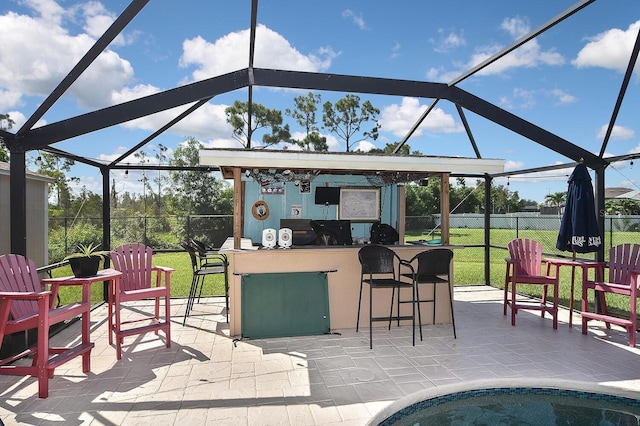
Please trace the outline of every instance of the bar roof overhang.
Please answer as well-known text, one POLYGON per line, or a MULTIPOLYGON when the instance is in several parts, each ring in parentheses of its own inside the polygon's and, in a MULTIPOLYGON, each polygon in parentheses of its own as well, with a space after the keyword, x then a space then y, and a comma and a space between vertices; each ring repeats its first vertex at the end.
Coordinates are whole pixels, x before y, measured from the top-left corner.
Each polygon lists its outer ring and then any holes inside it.
POLYGON ((417 173, 444 173, 485 174, 500 173, 504 171, 505 160, 499 159, 484 159, 448 156, 401 155, 319 152, 281 150, 212 149, 203 149, 199 152, 201 166, 218 166, 225 178, 231 178, 233 168, 250 169, 279 169, 302 170, 319 170, 324 173, 333 174, 360 174, 380 172, 417 173))

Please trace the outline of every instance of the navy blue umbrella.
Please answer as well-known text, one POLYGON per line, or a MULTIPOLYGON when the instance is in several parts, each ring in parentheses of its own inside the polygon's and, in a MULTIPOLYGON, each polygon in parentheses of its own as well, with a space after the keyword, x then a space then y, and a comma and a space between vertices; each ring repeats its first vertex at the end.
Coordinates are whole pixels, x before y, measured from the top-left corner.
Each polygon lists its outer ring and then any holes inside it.
POLYGON ((568 189, 565 207, 556 245, 556 249, 578 253, 586 253, 598 251, 602 245, 602 239, 599 232, 595 208, 595 202, 591 178, 585 165, 580 162, 575 168, 568 181, 568 189))

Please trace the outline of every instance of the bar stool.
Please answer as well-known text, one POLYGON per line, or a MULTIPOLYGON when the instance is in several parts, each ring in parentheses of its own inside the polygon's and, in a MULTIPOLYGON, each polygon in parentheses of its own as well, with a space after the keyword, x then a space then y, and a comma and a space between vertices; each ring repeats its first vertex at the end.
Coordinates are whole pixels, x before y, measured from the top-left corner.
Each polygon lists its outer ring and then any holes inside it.
MULTIPOLYGON (((445 285, 448 289, 454 338, 456 338, 455 318, 453 306, 453 296, 452 292, 450 270, 453 257, 453 251, 445 248, 437 248, 420 252, 408 262, 412 264, 417 261, 417 265, 413 274, 406 273, 401 275, 411 278, 414 282, 416 287, 416 303, 418 307, 418 319, 420 324, 422 324, 420 307, 421 303, 433 303, 433 324, 435 324, 436 318, 436 311, 437 287, 445 285), (433 297, 422 300, 419 293, 419 288, 421 284, 433 284, 433 297)), ((422 340, 422 328, 420 327, 421 338, 422 340)))
POLYGON ((393 250, 381 245, 368 245, 359 249, 358 256, 361 267, 361 277, 356 326, 358 332, 363 288, 364 283, 369 286, 369 319, 370 349, 372 349, 372 323, 378 321, 388 321, 390 331, 392 320, 397 320, 399 326, 400 320, 412 320, 413 346, 415 346, 415 287, 414 282, 401 281, 399 273, 396 273, 396 265, 406 266, 412 271, 411 276, 413 275, 413 267, 407 262, 401 259, 393 250), (373 316, 373 289, 388 289, 392 290, 389 316, 373 316), (412 303, 412 315, 400 315, 400 303, 412 303), (400 301, 401 289, 410 289, 412 296, 411 300, 400 301), (392 315, 396 289, 398 293, 396 315, 392 315))
POLYGON ((209 262, 204 262, 197 255, 198 250, 186 242, 181 242, 180 244, 190 256, 193 271, 191 286, 183 321, 183 325, 186 324, 186 320, 193 307, 196 297, 199 301, 204 283, 204 278, 209 275, 213 275, 224 274, 225 292, 226 318, 229 323, 229 304, 228 281, 227 261, 226 256, 222 255, 214 257, 209 256, 209 262))

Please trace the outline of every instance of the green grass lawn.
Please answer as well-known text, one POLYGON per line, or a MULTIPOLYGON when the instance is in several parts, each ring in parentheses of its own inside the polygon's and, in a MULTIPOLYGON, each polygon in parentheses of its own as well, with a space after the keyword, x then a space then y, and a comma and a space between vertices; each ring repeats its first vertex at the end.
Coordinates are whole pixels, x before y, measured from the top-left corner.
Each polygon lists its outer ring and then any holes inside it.
MULTIPOLYGON (((454 281, 456 286, 484 284, 484 247, 470 247, 483 244, 484 235, 482 229, 452 229, 450 232, 451 244, 468 247, 454 250, 454 281)), ((171 280, 171 297, 188 297, 192 274, 190 258, 186 252, 154 253, 154 264, 175 268, 171 280)), ((491 248, 490 253, 490 284, 499 288, 504 287, 506 243, 516 237, 513 230, 499 229, 491 231, 492 245, 505 248, 491 248)), ((555 241, 558 231, 519 231, 519 238, 529 237, 541 241, 549 256, 559 255, 570 256, 570 253, 562 252, 555 249, 555 241)), ((203 295, 224 295, 224 283, 222 275, 206 276, 203 295)), ((560 304, 568 307, 570 298, 571 268, 561 267, 560 304)), ((628 312, 629 306, 628 298, 622 296, 608 297, 607 302, 610 309, 620 312, 628 312)), ((581 297, 581 271, 577 270, 575 274, 574 309, 580 309, 581 297)), ((80 290, 70 288, 60 292, 62 303, 80 298, 80 290)), ((518 286, 520 292, 536 297, 541 297, 541 289, 537 286, 518 286)), ((624 241, 633 241, 638 239, 638 233, 615 232, 617 243, 624 241), (619 234, 632 234, 625 237, 619 234)), ((104 299, 102 286, 94 285, 92 289, 92 300, 96 303, 104 299)), ((66 266, 53 271, 54 277, 71 275, 70 267, 66 266)), ((407 235, 407 241, 430 239, 425 234, 407 235)), ((593 258, 592 254, 584 257, 593 258)))

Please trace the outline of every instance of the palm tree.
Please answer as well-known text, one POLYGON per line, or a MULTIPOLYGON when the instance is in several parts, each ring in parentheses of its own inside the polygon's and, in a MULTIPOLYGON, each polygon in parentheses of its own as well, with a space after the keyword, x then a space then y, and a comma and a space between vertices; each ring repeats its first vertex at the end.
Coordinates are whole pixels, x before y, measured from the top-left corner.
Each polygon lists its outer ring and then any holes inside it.
POLYGON ((557 207, 558 215, 560 215, 560 207, 565 203, 566 199, 566 192, 556 192, 552 194, 548 194, 545 196, 545 200, 549 205, 557 207))

